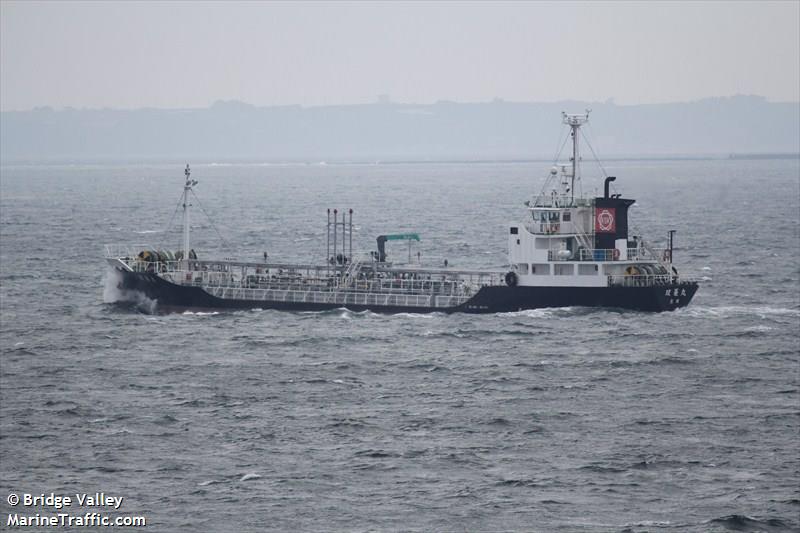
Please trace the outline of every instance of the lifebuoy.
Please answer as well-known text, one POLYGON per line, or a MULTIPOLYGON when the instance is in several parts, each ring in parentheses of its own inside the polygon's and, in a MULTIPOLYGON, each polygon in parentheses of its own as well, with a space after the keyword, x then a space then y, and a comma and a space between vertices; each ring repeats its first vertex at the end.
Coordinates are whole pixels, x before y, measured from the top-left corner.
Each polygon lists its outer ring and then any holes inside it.
POLYGON ((515 287, 518 283, 518 278, 515 272, 508 272, 505 276, 505 280, 506 284, 510 287, 515 287))
POLYGON ((613 254, 613 260, 618 260, 620 256, 620 252, 619 250, 615 248, 613 251, 612 256, 613 254))

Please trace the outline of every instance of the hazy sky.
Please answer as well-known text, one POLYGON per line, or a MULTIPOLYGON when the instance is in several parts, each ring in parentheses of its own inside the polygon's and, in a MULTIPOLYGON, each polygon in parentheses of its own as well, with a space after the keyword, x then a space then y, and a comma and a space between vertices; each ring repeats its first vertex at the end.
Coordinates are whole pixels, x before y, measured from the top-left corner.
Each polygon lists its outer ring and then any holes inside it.
POLYGON ((439 100, 487 101, 497 97, 513 101, 604 100, 614 98, 617 103, 654 103, 743 94, 760 94, 773 101, 800 101, 800 2, 676 2, 474 3, 457 2, 319 3, 109 2, 21 2, 0 0, 0 110, 23 110, 38 106, 99 108, 204 107, 217 100, 238 99, 255 105, 372 103, 383 93, 396 102, 429 103, 439 100))

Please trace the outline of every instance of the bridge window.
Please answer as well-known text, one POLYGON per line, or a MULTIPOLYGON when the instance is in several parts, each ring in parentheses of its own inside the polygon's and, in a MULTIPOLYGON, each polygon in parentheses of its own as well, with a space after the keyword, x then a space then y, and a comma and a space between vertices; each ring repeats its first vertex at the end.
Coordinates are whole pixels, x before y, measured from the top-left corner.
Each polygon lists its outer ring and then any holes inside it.
POLYGON ((528 264, 526 263, 520 263, 522 264, 517 264, 515 265, 517 272, 521 275, 527 275, 528 273, 528 264))
POLYGON ((598 275, 598 265, 594 264, 579 264, 578 267, 578 275, 598 275))
POLYGON ((567 212, 565 211, 562 216, 562 220, 565 222, 571 221, 571 216, 570 212, 567 212))
POLYGON ((510 230, 510 234, 518 234, 518 227, 511 227, 510 230))

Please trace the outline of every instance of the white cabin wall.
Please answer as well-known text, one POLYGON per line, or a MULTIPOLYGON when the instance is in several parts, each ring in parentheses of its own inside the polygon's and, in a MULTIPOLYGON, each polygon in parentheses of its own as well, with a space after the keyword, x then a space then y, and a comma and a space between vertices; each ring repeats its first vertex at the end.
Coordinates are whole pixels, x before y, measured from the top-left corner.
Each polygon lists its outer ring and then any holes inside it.
POLYGON ((537 249, 535 245, 536 241, 536 236, 529 232, 524 224, 510 224, 510 228, 517 228, 518 234, 513 234, 509 231, 508 251, 509 263, 513 264, 518 263, 542 263, 547 261, 548 253, 548 249, 537 249))
MULTIPOLYGON (((557 275, 554 270, 555 265, 551 263, 550 275, 518 275, 519 282, 519 286, 537 286, 572 287, 603 287, 607 285, 607 278, 599 271, 590 275, 583 275, 577 272, 578 266, 590 266, 588 265, 576 265, 572 264, 576 269, 571 275, 557 275)), ((563 267, 571 263, 567 263, 559 265, 563 267)))
POLYGON ((508 255, 510 265, 520 265, 516 272, 520 286, 577 286, 582 287, 605 286, 607 282, 599 266, 597 270, 592 269, 592 273, 587 276, 586 267, 596 263, 581 263, 584 268, 579 268, 579 263, 572 261, 548 261, 548 254, 550 250, 558 250, 564 238, 557 235, 549 236, 532 234, 523 224, 517 224, 511 223, 509 227, 508 255), (564 271, 566 267, 571 274, 565 275, 557 274, 558 269, 564 271), (511 233, 512 228, 517 228, 517 233, 511 233))
POLYGON ((576 232, 583 233, 590 237, 594 236, 594 222, 593 209, 589 207, 577 209, 573 215, 576 232))
POLYGON ((627 239, 616 239, 615 242, 615 248, 619 253, 619 260, 627 260, 628 256, 627 239))

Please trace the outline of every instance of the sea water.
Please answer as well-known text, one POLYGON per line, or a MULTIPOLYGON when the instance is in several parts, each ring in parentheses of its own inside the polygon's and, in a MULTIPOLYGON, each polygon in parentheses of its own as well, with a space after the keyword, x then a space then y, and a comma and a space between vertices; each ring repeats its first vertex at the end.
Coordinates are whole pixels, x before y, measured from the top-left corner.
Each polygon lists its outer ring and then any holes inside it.
MULTIPOLYGON (((637 200, 630 212, 631 232, 663 246, 669 229, 677 229, 675 263, 682 273, 704 279, 690 307, 662 314, 582 308, 550 309, 491 315, 402 314, 389 316, 340 310, 317 313, 250 311, 159 315, 147 313, 147 302, 121 308, 102 258, 103 243, 139 243, 162 249, 179 249, 183 165, 4 165, 0 182, 0 490, 3 525, 9 512, 56 512, 8 505, 7 494, 104 494, 125 499, 121 512, 145 516, 153 531, 374 530, 451 531, 781 531, 799 528, 800 327, 800 168, 797 160, 669 160, 607 162, 616 191, 637 200)), ((368 253, 380 233, 418 232, 422 240, 411 253, 427 267, 503 268, 509 224, 527 215, 523 203, 538 192, 550 165, 540 162, 287 165, 193 165, 197 197, 192 199, 192 245, 201 257, 290 262, 324 262, 326 209, 354 209, 354 248, 368 253)), ((579 185, 586 194, 602 194, 602 179, 587 179, 579 185)), ((408 260, 405 243, 389 243, 390 260, 408 260)))

